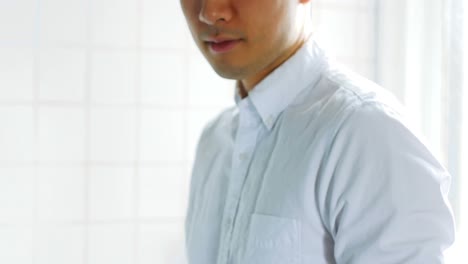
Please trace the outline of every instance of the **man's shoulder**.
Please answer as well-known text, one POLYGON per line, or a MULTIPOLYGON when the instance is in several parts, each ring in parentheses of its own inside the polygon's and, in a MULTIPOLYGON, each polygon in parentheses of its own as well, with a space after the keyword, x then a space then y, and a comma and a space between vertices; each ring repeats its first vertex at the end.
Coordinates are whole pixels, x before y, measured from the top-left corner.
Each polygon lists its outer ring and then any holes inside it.
POLYGON ((378 84, 343 66, 338 66, 327 70, 324 74, 324 79, 329 85, 337 87, 337 93, 334 94, 334 99, 338 100, 345 105, 370 105, 381 106, 392 109, 398 112, 403 112, 403 106, 395 96, 388 90, 378 84))
POLYGON ((297 100, 291 108, 288 115, 302 118, 315 119, 321 120, 320 124, 324 127, 330 128, 328 125, 336 127, 353 115, 359 115, 363 116, 373 112, 376 114, 399 116, 405 113, 404 107, 393 94, 381 86, 342 66, 338 65, 326 69, 322 72, 318 81, 310 89, 306 89, 305 94, 298 96, 297 100))
POLYGON ((403 104, 388 90, 374 82, 369 80, 364 77, 344 68, 344 69, 330 71, 327 76, 327 81, 339 87, 334 96, 334 100, 336 100, 342 105, 343 109, 340 115, 341 119, 340 126, 342 128, 346 127, 365 137, 367 133, 380 133, 377 131, 388 129, 393 130, 395 125, 405 127, 410 134, 418 133, 409 121, 408 113, 403 104))
POLYGON ((419 128, 415 126, 416 122, 413 122, 410 114, 403 104, 390 91, 371 81, 345 68, 344 69, 332 70, 324 74, 323 82, 327 85, 336 87, 334 93, 330 96, 328 105, 325 111, 334 112, 333 137, 342 136, 343 141, 353 141, 353 144, 343 144, 343 146, 355 146, 358 148, 368 145, 370 150, 378 148, 397 151, 396 146, 404 147, 411 143, 420 146, 428 147, 426 140, 419 128), (405 142, 408 144, 401 144, 405 142))

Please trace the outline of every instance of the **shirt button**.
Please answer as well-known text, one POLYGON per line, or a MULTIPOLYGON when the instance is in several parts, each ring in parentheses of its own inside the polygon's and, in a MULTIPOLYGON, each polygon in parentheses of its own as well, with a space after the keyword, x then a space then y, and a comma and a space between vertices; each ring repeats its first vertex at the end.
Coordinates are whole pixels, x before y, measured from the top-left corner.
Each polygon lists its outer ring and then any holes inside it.
POLYGON ((269 117, 268 117, 267 121, 266 121, 268 126, 272 126, 273 122, 273 117, 271 116, 269 117))
POLYGON ((245 152, 244 152, 240 154, 239 157, 240 161, 245 161, 247 158, 248 154, 245 152))

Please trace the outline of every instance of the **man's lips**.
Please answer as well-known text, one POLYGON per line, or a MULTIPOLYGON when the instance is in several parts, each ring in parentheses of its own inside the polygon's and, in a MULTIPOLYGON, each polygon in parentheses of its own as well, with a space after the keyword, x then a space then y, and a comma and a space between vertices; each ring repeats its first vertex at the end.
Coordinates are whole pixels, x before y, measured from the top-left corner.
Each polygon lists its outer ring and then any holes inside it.
POLYGON ((214 39, 209 39, 204 42, 209 46, 210 51, 217 54, 219 53, 223 53, 227 52, 231 50, 241 42, 241 39, 224 39, 218 38, 216 39, 212 38, 214 39))

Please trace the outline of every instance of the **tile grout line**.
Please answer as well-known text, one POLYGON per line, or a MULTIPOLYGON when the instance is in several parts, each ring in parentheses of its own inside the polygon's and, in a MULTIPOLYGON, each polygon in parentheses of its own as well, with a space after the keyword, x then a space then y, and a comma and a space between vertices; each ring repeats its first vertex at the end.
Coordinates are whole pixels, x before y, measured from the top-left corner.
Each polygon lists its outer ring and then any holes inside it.
MULTIPOLYGON (((54 161, 4 161, 0 161, 0 168, 28 167, 32 167, 36 165, 37 167, 42 168, 54 166, 55 167, 69 168, 84 167, 87 163, 91 167, 107 167, 111 166, 118 167, 130 167, 136 164, 134 161, 129 162, 113 161, 54 161)), ((142 161, 138 162, 138 166, 146 168, 165 167, 183 166, 186 162, 191 162, 191 160, 172 161, 142 161)))
MULTIPOLYGON (((106 220, 92 220, 88 221, 82 220, 47 220, 35 221, 38 225, 51 227, 52 226, 58 227, 59 226, 71 226, 78 227, 83 225, 87 223, 94 225, 114 225, 131 223, 138 222, 141 224, 157 224, 180 223, 183 221, 179 216, 171 216, 169 217, 159 216, 157 217, 153 217, 139 218, 135 217, 122 219, 106 220)), ((25 216, 24 220, 16 220, 15 223, 8 222, 0 223, 0 227, 15 227, 13 228, 26 227, 31 226, 31 219, 26 217, 25 216)))
POLYGON ((140 243, 139 229, 141 228, 139 219, 140 213, 139 203, 140 195, 140 179, 141 171, 139 166, 141 157, 140 158, 141 133, 140 133, 142 124, 141 120, 142 116, 142 91, 141 73, 142 55, 142 32, 143 0, 136 0, 137 16, 136 27, 136 50, 135 81, 135 98, 136 102, 135 113, 135 150, 134 175, 132 183, 133 183, 133 216, 137 221, 133 221, 133 237, 134 241, 133 256, 133 263, 138 264, 139 260, 138 256, 140 243))
MULTIPOLYGON (((94 108, 133 108, 137 106, 136 103, 105 103, 91 102, 87 104, 83 102, 72 101, 62 100, 38 100, 37 103, 40 106, 60 107, 67 108, 81 108, 87 105, 94 108)), ((185 108, 184 104, 171 106, 169 105, 162 105, 151 103, 146 103, 142 102, 138 105, 143 109, 159 110, 170 111, 177 111, 185 108)), ((9 106, 29 106, 35 102, 31 101, 0 101, 0 107, 9 106)), ((226 106, 221 104, 214 104, 206 106, 200 105, 192 105, 186 107, 194 110, 210 110, 220 108, 226 106)), ((366 62, 370 60, 362 60, 362 62, 366 62)))
MULTIPOLYGON (((188 199, 189 199, 190 183, 191 176, 189 173, 189 169, 191 165, 188 160, 189 152, 188 140, 189 134, 189 124, 190 120, 189 115, 191 109, 190 104, 190 62, 191 58, 190 53, 190 47, 188 43, 192 43, 189 35, 185 33, 185 43, 187 43, 185 46, 183 55, 184 57, 184 71, 185 76, 183 85, 184 89, 184 98, 183 105, 184 117, 183 152, 185 156, 184 158, 183 175, 184 179, 183 183, 183 190, 181 190, 181 195, 184 194, 184 199, 188 199)), ((182 225, 182 230, 184 245, 184 249, 183 253, 185 257, 187 256, 186 252, 185 243, 185 225, 182 225)), ((184 218, 188 208, 184 208, 184 218)), ((185 205, 190 203, 186 200, 185 205)))
POLYGON ((31 263, 35 264, 35 257, 37 236, 36 231, 38 224, 38 202, 37 204, 39 175, 38 170, 39 168, 38 163, 40 150, 39 149, 39 103, 38 105, 39 97, 39 85, 40 63, 40 12, 41 0, 36 0, 36 12, 33 42, 33 78, 32 82, 33 88, 33 99, 32 103, 33 115, 33 145, 34 143, 33 150, 33 195, 32 208, 31 231, 31 263))
POLYGON ((89 248, 90 244, 89 241, 90 233, 89 229, 90 219, 90 190, 91 186, 90 184, 91 170, 90 166, 91 154, 91 100, 91 82, 92 60, 92 50, 91 46, 92 38, 92 0, 86 0, 86 22, 85 57, 85 71, 84 76, 85 80, 84 95, 84 124, 85 128, 84 143, 84 185, 84 203, 83 248, 83 264, 89 264, 89 248))
POLYGON ((374 5, 373 7, 372 14, 373 18, 372 19, 374 27, 372 31, 373 37, 373 54, 372 52, 373 58, 372 63, 374 64, 373 71, 373 77, 375 81, 375 82, 379 83, 381 78, 380 77, 381 75, 378 70, 380 61, 378 56, 380 44, 381 41, 379 36, 379 32, 380 20, 379 22, 380 11, 381 5, 380 0, 375 0, 373 1, 374 5))

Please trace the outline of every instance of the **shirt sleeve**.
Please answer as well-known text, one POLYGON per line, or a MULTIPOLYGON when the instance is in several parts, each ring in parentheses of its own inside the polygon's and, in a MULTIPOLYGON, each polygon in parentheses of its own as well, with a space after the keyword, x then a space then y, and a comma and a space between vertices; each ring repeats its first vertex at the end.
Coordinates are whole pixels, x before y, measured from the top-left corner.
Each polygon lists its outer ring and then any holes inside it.
POLYGON ((325 170, 329 172, 324 196, 325 212, 325 224, 334 240, 334 255, 337 264, 373 264, 377 263, 396 264, 434 264, 444 263, 443 252, 454 242, 454 226, 453 215, 447 198, 450 182, 450 176, 445 169, 411 130, 401 122, 399 116, 384 106, 374 103, 364 103, 352 111, 334 135, 325 170))
POLYGON ((200 166, 201 162, 204 158, 203 155, 205 151, 205 144, 208 131, 212 127, 212 122, 208 122, 203 128, 201 133, 198 138, 195 149, 195 158, 194 162, 192 166, 192 174, 190 177, 188 192, 188 204, 185 212, 184 227, 184 234, 185 246, 187 249, 188 242, 191 237, 192 221, 194 206, 196 202, 197 180, 194 176, 195 174, 194 172, 198 170, 198 166, 200 166))

